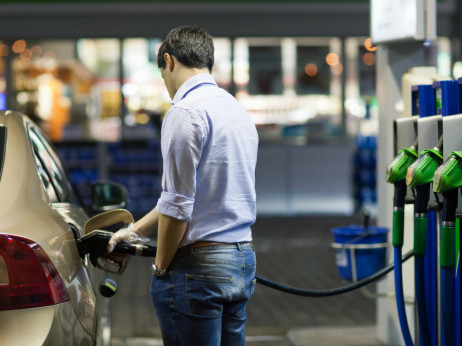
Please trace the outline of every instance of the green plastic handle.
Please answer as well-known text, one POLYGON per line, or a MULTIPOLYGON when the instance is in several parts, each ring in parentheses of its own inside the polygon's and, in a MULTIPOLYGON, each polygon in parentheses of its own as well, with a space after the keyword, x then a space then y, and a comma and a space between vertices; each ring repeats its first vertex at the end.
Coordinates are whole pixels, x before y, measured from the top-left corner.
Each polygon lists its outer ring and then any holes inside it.
POLYGON ((420 255, 424 256, 426 252, 426 247, 427 225, 427 217, 415 217, 414 220, 414 254, 416 255, 420 255))
POLYGON ((393 213, 393 227, 392 242, 394 247, 399 247, 400 249, 403 245, 404 241, 404 210, 394 210, 393 213))
POLYGON ((408 167, 415 161, 418 155, 414 147, 408 148, 402 148, 398 153, 398 154, 386 168, 386 176, 387 182, 392 183, 397 181, 406 179, 407 171, 408 167))
POLYGON ((455 262, 455 226, 443 226, 441 230, 441 235, 440 258, 440 267, 453 267, 455 262))
POLYGON ((438 167, 443 161, 443 156, 438 150, 434 149, 431 149, 422 151, 421 156, 417 160, 412 163, 408 169, 406 179, 406 184, 411 187, 415 187, 426 183, 430 183, 433 181, 434 175, 438 167))
POLYGON ((433 181, 433 191, 438 193, 442 193, 453 188, 457 188, 462 186, 462 151, 454 151, 448 158, 446 162, 439 167, 435 173, 433 181))

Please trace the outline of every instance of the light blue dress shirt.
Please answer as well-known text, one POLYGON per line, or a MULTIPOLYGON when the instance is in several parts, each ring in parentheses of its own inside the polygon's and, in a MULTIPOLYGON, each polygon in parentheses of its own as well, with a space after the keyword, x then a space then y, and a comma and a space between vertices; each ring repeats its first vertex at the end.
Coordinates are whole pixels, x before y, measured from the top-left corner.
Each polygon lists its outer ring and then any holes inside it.
POLYGON ((173 105, 163 121, 161 136, 161 146, 163 161, 162 192, 156 208, 161 213, 188 222, 186 232, 179 247, 201 240, 220 242, 239 242, 252 240, 250 227, 255 221, 256 215, 255 168, 257 159, 258 135, 254 124, 248 113, 236 99, 218 86, 210 74, 199 74, 186 81, 179 89, 173 99, 173 105))

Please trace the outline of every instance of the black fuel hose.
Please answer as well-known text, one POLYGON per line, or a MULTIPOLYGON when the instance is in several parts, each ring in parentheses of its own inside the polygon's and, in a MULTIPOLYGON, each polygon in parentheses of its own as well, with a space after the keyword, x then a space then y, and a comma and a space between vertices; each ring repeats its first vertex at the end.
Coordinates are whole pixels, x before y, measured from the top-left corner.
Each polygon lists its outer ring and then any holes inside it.
MULTIPOLYGON (((364 286, 382 277, 390 272, 394 269, 394 264, 392 263, 373 274, 361 280, 348 285, 329 289, 319 290, 307 290, 281 284, 259 276, 256 277, 257 282, 265 286, 287 293, 301 296, 310 297, 324 297, 342 294, 346 293, 364 286)), ((403 256, 402 260, 403 262, 407 260, 413 256, 413 251, 411 250, 403 256)))

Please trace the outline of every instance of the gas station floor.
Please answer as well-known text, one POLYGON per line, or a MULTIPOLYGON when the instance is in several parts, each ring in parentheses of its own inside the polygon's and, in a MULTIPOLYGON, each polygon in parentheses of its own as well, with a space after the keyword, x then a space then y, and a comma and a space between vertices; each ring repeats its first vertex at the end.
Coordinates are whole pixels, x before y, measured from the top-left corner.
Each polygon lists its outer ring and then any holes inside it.
MULTIPOLYGON (((281 292, 258 284, 255 292, 247 306, 248 320, 246 330, 246 343, 250 346, 325 346, 382 345, 375 337, 376 301, 360 290, 330 297, 314 298, 296 296, 281 292)), ((259 217, 253 228, 253 235, 257 258, 257 275, 275 281, 292 286, 312 290, 326 289, 341 286, 347 283, 339 277, 335 260, 335 251, 331 247, 333 240, 331 230, 336 227, 363 223, 359 217, 327 216, 310 216, 308 217, 259 217)), ((122 277, 113 277, 118 283, 118 292, 111 300, 112 346, 147 346, 162 345, 157 319, 150 299, 149 288, 151 278, 149 258, 132 257, 128 267, 122 277)), ((370 292, 375 292, 375 284, 370 284, 365 288, 370 292)))

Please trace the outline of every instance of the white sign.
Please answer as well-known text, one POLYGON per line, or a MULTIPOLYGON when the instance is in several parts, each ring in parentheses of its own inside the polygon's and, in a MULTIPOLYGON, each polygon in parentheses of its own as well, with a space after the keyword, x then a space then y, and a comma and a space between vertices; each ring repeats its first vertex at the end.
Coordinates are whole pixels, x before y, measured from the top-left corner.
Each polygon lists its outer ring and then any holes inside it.
POLYGON ((424 24, 425 20, 424 13, 425 0, 371 0, 371 39, 374 44, 390 41, 405 40, 424 40, 426 35, 424 24))

